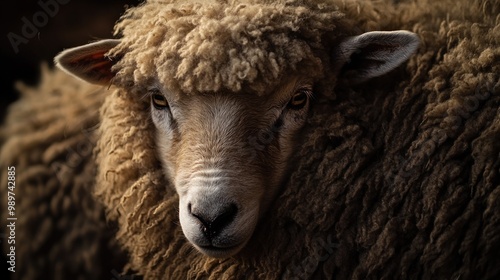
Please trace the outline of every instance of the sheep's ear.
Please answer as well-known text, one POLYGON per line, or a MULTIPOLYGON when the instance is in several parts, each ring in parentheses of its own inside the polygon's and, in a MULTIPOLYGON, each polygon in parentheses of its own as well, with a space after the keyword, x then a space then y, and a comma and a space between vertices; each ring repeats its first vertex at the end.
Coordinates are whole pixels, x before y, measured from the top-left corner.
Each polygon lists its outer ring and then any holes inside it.
POLYGON ((62 52, 55 57, 55 64, 61 69, 74 76, 90 83, 104 85, 109 85, 110 81, 115 76, 111 69, 115 62, 105 55, 107 52, 114 47, 119 44, 120 40, 112 39, 108 39, 69 49, 62 52))
POLYGON ((336 51, 334 60, 337 64, 337 70, 339 74, 351 82, 359 83, 371 78, 384 74, 392 70, 407 60, 417 49, 419 44, 419 40, 416 34, 406 31, 391 31, 389 32, 379 31, 365 33, 357 36, 346 38, 338 47, 336 51))

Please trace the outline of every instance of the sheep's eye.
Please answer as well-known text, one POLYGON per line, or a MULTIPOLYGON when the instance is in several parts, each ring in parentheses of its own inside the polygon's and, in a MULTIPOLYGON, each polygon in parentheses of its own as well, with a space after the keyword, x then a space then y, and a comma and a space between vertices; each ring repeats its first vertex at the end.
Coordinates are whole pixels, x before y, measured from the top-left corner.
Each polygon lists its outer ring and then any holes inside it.
POLYGON ((154 107, 159 110, 160 110, 164 109, 168 107, 168 103, 166 99, 163 95, 156 93, 151 95, 151 99, 154 107))
POLYGON ((303 108, 304 108, 307 103, 309 97, 308 90, 304 89, 302 89, 297 92, 294 95, 290 100, 287 106, 290 109, 295 110, 299 110, 303 108))

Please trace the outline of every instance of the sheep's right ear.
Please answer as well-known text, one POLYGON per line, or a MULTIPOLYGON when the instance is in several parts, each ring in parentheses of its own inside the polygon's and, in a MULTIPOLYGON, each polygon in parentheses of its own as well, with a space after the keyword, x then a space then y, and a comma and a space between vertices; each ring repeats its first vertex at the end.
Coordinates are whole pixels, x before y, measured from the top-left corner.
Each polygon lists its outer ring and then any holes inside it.
POLYGON ((62 52, 55 57, 55 64, 61 69, 74 76, 90 83, 104 85, 109 85, 111 80, 115 76, 111 69, 115 62, 105 55, 106 53, 114 47, 119 44, 120 40, 114 39, 108 39, 69 49, 62 52))

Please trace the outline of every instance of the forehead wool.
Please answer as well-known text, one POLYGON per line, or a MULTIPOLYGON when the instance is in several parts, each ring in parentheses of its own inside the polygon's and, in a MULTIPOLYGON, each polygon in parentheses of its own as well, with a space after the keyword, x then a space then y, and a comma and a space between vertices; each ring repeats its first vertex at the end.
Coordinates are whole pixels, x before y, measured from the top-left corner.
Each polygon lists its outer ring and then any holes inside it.
POLYGON ((148 1, 137 7, 129 9, 116 26, 114 34, 122 36, 122 42, 110 52, 110 56, 122 57, 113 69, 118 73, 114 81, 117 85, 146 84, 156 79, 170 89, 190 93, 212 92, 227 90, 234 92, 247 91, 263 94, 265 89, 276 84, 283 75, 306 73, 310 76, 322 76, 324 55, 328 52, 321 43, 323 34, 333 31, 343 16, 331 1, 250 1, 202 1, 198 3, 190 1, 148 1))

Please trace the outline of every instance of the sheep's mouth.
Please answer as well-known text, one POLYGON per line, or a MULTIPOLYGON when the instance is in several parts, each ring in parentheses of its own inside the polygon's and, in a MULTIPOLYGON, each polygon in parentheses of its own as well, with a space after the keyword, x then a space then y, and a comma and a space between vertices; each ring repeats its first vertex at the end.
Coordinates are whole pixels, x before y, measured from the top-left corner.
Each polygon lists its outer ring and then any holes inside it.
POLYGON ((201 246, 200 248, 204 249, 202 250, 220 251, 225 251, 233 249, 239 246, 222 247, 219 247, 211 245, 207 246, 201 246))
POLYGON ((205 246, 198 246, 199 249, 205 254, 211 257, 217 258, 221 258, 228 257, 232 255, 236 252, 240 250, 242 246, 242 244, 237 244, 237 245, 225 247, 218 247, 213 245, 205 246))

